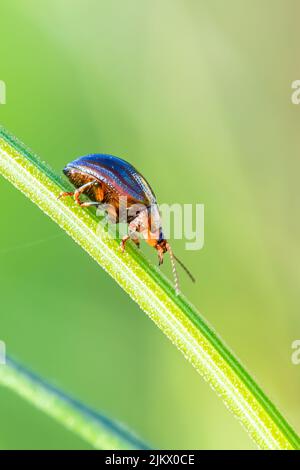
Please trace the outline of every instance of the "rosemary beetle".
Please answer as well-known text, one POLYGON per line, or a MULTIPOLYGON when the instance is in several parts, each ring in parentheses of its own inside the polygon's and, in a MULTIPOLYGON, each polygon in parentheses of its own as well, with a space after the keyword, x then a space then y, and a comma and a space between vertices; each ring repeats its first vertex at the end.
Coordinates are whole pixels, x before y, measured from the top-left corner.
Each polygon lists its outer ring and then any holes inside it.
POLYGON ((99 206, 104 204, 109 217, 117 224, 120 220, 120 200, 126 198, 126 222, 128 226, 128 234, 124 236, 121 242, 121 250, 125 250, 126 242, 130 239, 139 247, 139 233, 148 244, 157 250, 160 266, 163 262, 164 253, 168 252, 170 256, 175 283, 175 292, 179 294, 179 283, 175 263, 175 259, 182 267, 194 283, 195 279, 183 264, 174 254, 169 243, 165 238, 163 233, 160 215, 155 195, 149 184, 141 174, 130 164, 124 160, 108 154, 91 154, 77 159, 70 163, 64 168, 63 172, 76 189, 74 192, 62 192, 58 198, 69 196, 74 197, 75 202, 82 207, 99 206), (82 202, 80 197, 84 193, 90 200, 82 202))

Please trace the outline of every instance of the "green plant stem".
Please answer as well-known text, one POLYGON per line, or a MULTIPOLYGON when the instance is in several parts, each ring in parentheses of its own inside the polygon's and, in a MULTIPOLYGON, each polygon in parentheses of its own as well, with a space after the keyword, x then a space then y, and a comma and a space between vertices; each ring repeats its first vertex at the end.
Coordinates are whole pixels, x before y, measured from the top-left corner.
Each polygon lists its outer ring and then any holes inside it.
POLYGON ((120 251, 118 241, 112 238, 90 211, 81 208, 68 199, 56 200, 61 190, 68 190, 68 185, 19 142, 2 129, 0 133, 0 173, 35 203, 57 223, 105 269, 155 323, 192 364, 217 393, 231 412, 236 416, 259 447, 265 449, 293 449, 300 448, 300 439, 266 396, 196 310, 182 295, 176 296, 172 285, 131 246, 123 255, 120 251))
POLYGON ((114 422, 103 415, 90 409, 81 403, 71 398, 64 393, 43 380, 35 374, 25 368, 11 358, 7 358, 5 365, 0 365, 0 384, 13 391, 36 407, 62 424, 68 429, 78 435, 96 449, 115 450, 130 450, 145 449, 148 447, 140 441, 126 429, 118 423, 114 422))

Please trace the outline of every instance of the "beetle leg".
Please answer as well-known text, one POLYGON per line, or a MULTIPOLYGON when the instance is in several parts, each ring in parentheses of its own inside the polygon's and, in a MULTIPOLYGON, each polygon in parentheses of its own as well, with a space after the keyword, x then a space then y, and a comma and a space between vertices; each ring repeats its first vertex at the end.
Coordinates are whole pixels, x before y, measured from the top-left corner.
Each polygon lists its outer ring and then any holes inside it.
POLYGON ((61 192, 58 197, 58 199, 59 199, 70 196, 70 197, 74 197, 76 203, 80 205, 80 206, 87 207, 93 205, 98 205, 98 203, 90 202, 86 203, 82 203, 79 198, 81 194, 85 192, 88 188, 94 185, 98 181, 94 180, 91 182, 89 182, 85 184, 79 188, 74 192, 61 192))
POLYGON ((57 199, 59 200, 59 199, 69 196, 73 196, 74 194, 74 192, 61 192, 58 197, 57 199))
POLYGON ((129 225, 128 228, 129 234, 124 236, 121 242, 121 248, 122 252, 124 252, 126 243, 129 239, 133 239, 132 240, 139 248, 140 244, 137 234, 136 236, 136 233, 140 224, 140 219, 138 215, 129 225))
POLYGON ((158 248, 157 250, 158 252, 159 266, 163 264, 163 258, 164 254, 163 250, 158 248))
POLYGON ((116 209, 116 207, 111 204, 104 204, 104 206, 106 214, 106 219, 108 223, 112 224, 116 224, 118 221, 118 213, 116 209))
POLYGON ((127 235, 123 237, 121 243, 121 249, 123 253, 125 250, 125 246, 127 241, 130 239, 135 243, 138 248, 140 248, 140 242, 138 237, 137 236, 133 236, 127 235))
POLYGON ((128 235, 127 235, 123 237, 121 241, 120 247, 122 252, 124 253, 125 249, 126 242, 129 240, 130 236, 128 235))
POLYGON ((83 202, 79 201, 78 204, 82 207, 89 207, 94 206, 98 206, 102 203, 96 202, 83 202))
POLYGON ((140 249, 140 241, 138 236, 137 235, 133 235, 131 238, 133 242, 134 242, 138 249, 139 247, 140 249))
POLYGON ((74 199, 77 204, 83 207, 88 207, 92 205, 98 205, 98 204, 87 202, 89 203, 84 203, 80 201, 80 195, 82 194, 88 189, 92 186, 98 182, 95 180, 92 181, 87 183, 77 189, 76 190, 74 194, 74 199))

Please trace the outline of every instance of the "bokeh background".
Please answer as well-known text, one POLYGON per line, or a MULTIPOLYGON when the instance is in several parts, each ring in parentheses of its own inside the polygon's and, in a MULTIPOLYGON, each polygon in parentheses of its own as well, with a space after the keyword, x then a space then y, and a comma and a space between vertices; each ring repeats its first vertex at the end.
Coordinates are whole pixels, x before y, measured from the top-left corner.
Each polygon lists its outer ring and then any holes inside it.
MULTIPOLYGON (((299 282, 300 278, 299 155, 300 107, 291 104, 291 82, 299 78, 299 3, 295 1, 181 0, 1 0, 0 27, 0 78, 7 84, 7 104, 0 107, 0 122, 58 171, 69 161, 85 153, 104 152, 119 155, 134 164, 151 182, 160 202, 205 203, 205 248, 197 252, 184 252, 184 241, 173 242, 177 252, 196 275, 198 283, 194 286, 181 274, 182 289, 214 327, 299 433, 300 429, 300 367, 291 364, 291 342, 300 337, 299 282)), ((161 448, 244 449, 255 448, 244 431, 202 379, 122 290, 77 246, 33 204, 1 178, 0 285, 0 338, 7 343, 7 352, 77 398, 130 426, 151 445, 161 448)), ((10 393, 0 389, 0 447, 4 449, 87 449, 88 445, 10 393)), ((156 264, 156 253, 146 252, 156 264)))

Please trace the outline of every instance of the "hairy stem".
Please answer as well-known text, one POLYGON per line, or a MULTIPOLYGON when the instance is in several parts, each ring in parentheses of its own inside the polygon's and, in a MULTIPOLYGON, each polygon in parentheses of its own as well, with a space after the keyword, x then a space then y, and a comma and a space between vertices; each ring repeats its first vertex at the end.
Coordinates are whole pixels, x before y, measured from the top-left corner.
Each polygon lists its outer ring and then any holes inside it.
POLYGON ((69 200, 56 200, 61 190, 67 191, 70 186, 59 177, 19 142, 2 129, 0 133, 0 172, 57 223, 105 269, 156 324, 212 387, 232 413, 236 416, 259 447, 265 449, 293 449, 300 448, 300 439, 266 396, 197 311, 182 295, 176 296, 172 285, 131 246, 123 255, 120 251, 118 241, 112 238, 90 211, 82 209, 69 200))

